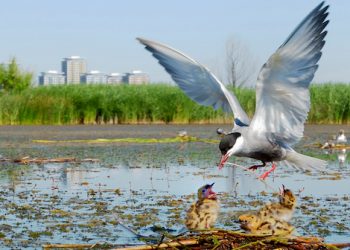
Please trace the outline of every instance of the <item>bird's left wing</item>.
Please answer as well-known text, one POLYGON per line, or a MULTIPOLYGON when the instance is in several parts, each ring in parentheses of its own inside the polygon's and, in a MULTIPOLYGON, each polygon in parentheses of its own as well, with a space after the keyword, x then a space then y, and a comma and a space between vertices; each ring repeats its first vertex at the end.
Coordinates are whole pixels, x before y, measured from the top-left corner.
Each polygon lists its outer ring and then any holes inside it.
POLYGON ((233 112, 235 119, 235 124, 240 125, 249 125, 249 118, 240 105, 236 97, 230 92, 226 88, 209 70, 189 57, 180 52, 165 45, 152 41, 140 38, 137 38, 153 55, 171 76, 172 78, 185 93, 185 94, 198 103, 207 106, 211 106, 215 109, 221 108, 226 112, 233 112))
POLYGON ((324 2, 322 2, 302 21, 287 39, 262 67, 258 78, 256 90, 256 111, 250 125, 251 130, 257 133, 265 133, 269 138, 279 140, 291 145, 299 141, 303 135, 304 125, 310 105, 309 85, 318 67, 317 63, 322 55, 321 50, 325 43, 324 39, 328 31, 323 31, 328 24, 327 15, 328 6, 323 7, 324 2))

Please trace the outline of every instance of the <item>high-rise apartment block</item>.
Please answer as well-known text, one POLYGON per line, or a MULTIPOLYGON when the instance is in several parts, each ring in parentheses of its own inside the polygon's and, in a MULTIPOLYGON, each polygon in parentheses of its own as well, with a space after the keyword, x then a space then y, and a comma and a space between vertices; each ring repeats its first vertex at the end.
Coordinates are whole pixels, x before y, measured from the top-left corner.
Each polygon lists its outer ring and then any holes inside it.
POLYGON ((81 75, 86 73, 86 60, 78 56, 72 56, 68 58, 64 58, 62 62, 62 71, 66 76, 66 83, 70 84, 70 83, 74 84, 78 84, 80 83, 81 75))
POLYGON ((56 71, 52 70, 50 70, 46 72, 42 72, 40 76, 39 77, 39 85, 51 85, 64 84, 65 82, 65 75, 56 71))

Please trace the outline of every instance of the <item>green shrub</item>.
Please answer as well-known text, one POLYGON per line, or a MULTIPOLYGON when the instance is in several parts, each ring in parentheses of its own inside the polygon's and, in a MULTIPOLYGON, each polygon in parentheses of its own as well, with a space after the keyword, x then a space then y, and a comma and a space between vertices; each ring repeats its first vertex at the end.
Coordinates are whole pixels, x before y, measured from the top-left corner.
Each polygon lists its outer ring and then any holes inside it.
POLYGON ((9 64, 0 64, 0 88, 4 91, 21 91, 27 88, 31 85, 32 77, 32 73, 26 72, 21 71, 19 68, 15 58, 12 58, 9 64))

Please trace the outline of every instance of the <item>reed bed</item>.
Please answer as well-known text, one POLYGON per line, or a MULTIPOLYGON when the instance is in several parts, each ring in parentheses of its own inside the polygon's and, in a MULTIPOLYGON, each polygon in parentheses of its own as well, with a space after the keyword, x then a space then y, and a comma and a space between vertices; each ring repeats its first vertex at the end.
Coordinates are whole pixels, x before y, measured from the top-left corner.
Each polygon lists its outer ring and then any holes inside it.
MULTIPOLYGON (((0 102, 0 125, 29 125, 50 124, 54 125, 73 124, 96 124, 111 123, 115 124, 160 123, 232 123, 232 116, 224 113, 220 110, 216 111, 210 107, 205 107, 197 104, 188 98, 178 87, 165 84, 152 84, 148 85, 70 85, 30 88, 18 93, 1 93, 0 102)), ((350 124, 350 84, 344 84, 326 83, 328 84, 312 85, 311 90, 311 107, 308 122, 315 124, 350 124)), ((251 118, 254 113, 255 107, 255 90, 242 88, 234 90, 241 104, 251 118)))
POLYGON ((327 84, 312 85, 310 90, 311 104, 311 108, 308 117, 308 122, 315 124, 350 124, 350 83, 325 83, 327 84))

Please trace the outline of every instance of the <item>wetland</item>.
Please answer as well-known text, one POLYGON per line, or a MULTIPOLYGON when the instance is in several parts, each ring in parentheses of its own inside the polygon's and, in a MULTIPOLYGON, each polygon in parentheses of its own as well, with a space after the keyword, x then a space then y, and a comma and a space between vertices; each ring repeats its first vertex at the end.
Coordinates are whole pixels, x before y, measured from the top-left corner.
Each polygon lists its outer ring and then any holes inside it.
MULTIPOLYGON (((296 229, 296 234, 323 237, 328 242, 347 242, 350 237, 350 166, 348 153, 344 150, 323 150, 315 146, 329 139, 341 129, 350 134, 349 126, 333 125, 308 125, 305 129, 305 137, 295 148, 298 152, 324 159, 329 162, 326 173, 303 173, 279 164, 276 170, 265 182, 257 180, 256 174, 260 174, 263 170, 252 172, 226 165, 222 170, 218 170, 217 165, 220 155, 216 141, 220 140, 215 129, 220 126, 229 131, 230 126, 212 125, 84 125, 79 126, 2 126, 0 130, 0 152, 2 159, 17 159, 25 157, 50 159, 62 157, 76 158, 82 161, 55 163, 33 163, 21 164, 3 160, 0 164, 0 248, 30 249, 39 248, 46 243, 84 243, 137 244, 144 243, 119 224, 120 223, 145 236, 157 235, 156 228, 165 228, 170 234, 176 234, 182 230, 186 211, 196 199, 197 189, 204 184, 215 182, 214 189, 218 194, 221 204, 221 213, 216 227, 239 231, 238 216, 247 211, 256 210, 266 203, 277 201, 278 188, 283 184, 294 192, 298 199, 298 205, 291 223, 296 229), (201 139, 189 141, 167 141, 166 138, 176 138, 180 130, 185 130, 189 136, 201 139), (137 141, 128 142, 128 138, 138 138, 137 141), (83 161, 85 159, 95 159, 92 161, 83 161)), ((243 166, 248 166, 254 162, 248 159, 231 157, 230 161, 243 166)))

